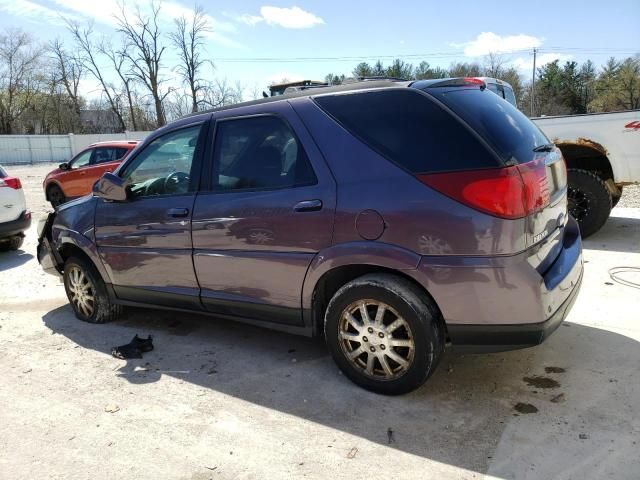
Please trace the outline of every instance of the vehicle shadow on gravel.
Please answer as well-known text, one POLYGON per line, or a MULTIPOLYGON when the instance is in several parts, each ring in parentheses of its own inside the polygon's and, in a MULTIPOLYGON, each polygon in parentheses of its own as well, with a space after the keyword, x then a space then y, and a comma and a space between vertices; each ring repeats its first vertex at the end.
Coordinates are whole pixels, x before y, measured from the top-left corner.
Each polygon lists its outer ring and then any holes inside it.
POLYGON ((23 250, 19 250, 15 251, 8 251, 6 252, 0 251, 0 272, 13 269, 22 265, 34 258, 33 255, 23 250))
MULTIPOLYGON (((634 457, 633 426, 612 428, 611 424, 624 424, 631 412, 618 390, 627 387, 640 363, 639 343, 623 335, 567 322, 544 344, 534 349, 478 356, 447 353, 428 384, 410 394, 398 397, 385 397, 362 390, 339 373, 321 341, 280 333, 210 317, 130 308, 121 321, 104 325, 87 324, 77 321, 68 305, 48 312, 42 319, 52 333, 63 335, 79 346, 109 355, 112 346, 128 343, 134 335, 153 335, 155 348, 142 359, 125 361, 113 372, 127 382, 139 384, 158 382, 165 374, 203 387, 203 393, 214 391, 339 430, 376 443, 472 471, 519 478, 522 456, 536 463, 545 457, 546 479, 576 468, 576 457, 583 460, 579 467, 588 473, 591 462, 607 463, 602 454, 603 443, 617 450, 611 461, 634 457)), ((354 442, 352 453, 366 448, 366 442, 354 442)), ((273 432, 284 438, 286 432, 273 432)))

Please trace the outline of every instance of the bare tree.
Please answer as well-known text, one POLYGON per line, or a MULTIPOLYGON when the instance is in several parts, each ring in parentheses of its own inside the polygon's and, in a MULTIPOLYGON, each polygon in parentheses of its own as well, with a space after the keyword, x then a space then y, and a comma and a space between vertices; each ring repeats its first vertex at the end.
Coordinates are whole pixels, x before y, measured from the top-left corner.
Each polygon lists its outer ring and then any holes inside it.
POLYGON ((501 54, 491 52, 485 56, 484 69, 484 75, 490 77, 495 78, 499 78, 503 75, 504 71, 505 59, 501 54))
POLYGON ((206 87, 203 91, 203 96, 202 103, 211 108, 215 108, 240 102, 242 101, 242 94, 243 90, 240 82, 236 82, 235 86, 231 86, 226 79, 221 80, 217 79, 213 84, 206 87))
POLYGON ((123 50, 123 54, 129 62, 131 74, 147 88, 153 98, 156 115, 156 122, 158 127, 166 123, 163 107, 163 102, 172 89, 161 92, 162 77, 161 79, 162 56, 166 49, 161 43, 162 34, 159 27, 160 4, 152 1, 150 5, 150 15, 144 15, 138 5, 132 18, 130 18, 123 2, 120 6, 121 10, 120 15, 115 17, 118 24, 118 31, 123 34, 126 46, 123 50))
POLYGON ((213 66, 213 63, 203 58, 202 55, 205 45, 205 34, 210 31, 210 27, 208 19, 201 6, 196 6, 190 19, 183 16, 175 20, 176 30, 168 35, 172 43, 178 51, 181 64, 176 67, 176 70, 182 78, 183 83, 187 85, 191 99, 191 110, 194 114, 199 108, 199 93, 206 87, 200 78, 200 72, 203 66, 208 63, 213 66))
POLYGON ((123 50, 115 50, 110 43, 111 42, 103 41, 98 46, 99 52, 108 58, 116 73, 121 81, 122 87, 121 96, 125 96, 129 112, 129 118, 133 130, 138 131, 138 124, 136 116, 136 109, 134 103, 133 87, 134 79, 129 73, 126 63, 127 58, 123 50))
POLYGON ((82 29, 77 22, 67 20, 67 26, 75 41, 79 56, 78 57, 87 71, 99 82, 110 108, 116 116, 122 131, 126 131, 126 123, 123 117, 117 92, 104 76, 98 62, 99 49, 94 43, 91 38, 93 33, 91 24, 82 29))
POLYGON ((79 93, 79 84, 84 74, 84 68, 82 62, 77 58, 70 55, 65 49, 61 41, 58 38, 49 44, 49 50, 53 59, 53 75, 52 84, 54 87, 57 82, 63 85, 73 105, 74 109, 75 117, 72 121, 72 130, 75 131, 80 121, 81 99, 79 93))
POLYGON ((43 78, 39 71, 42 56, 41 50, 37 48, 29 34, 19 30, 10 29, 0 35, 0 132, 7 134, 13 133, 15 121, 26 111, 30 108, 38 91, 43 78))
POLYGON ((188 93, 183 90, 174 90, 165 102, 165 109, 169 121, 185 116, 192 112, 193 107, 192 102, 192 98, 189 93, 188 93))

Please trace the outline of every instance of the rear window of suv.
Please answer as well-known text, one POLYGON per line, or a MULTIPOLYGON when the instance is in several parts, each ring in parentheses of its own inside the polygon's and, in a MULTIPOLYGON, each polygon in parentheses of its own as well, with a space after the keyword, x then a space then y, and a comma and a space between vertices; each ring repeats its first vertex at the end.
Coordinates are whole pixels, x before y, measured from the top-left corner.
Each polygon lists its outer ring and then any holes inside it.
POLYGON ((411 173, 427 173, 500 167, 498 160, 465 125, 435 102, 416 90, 409 89, 401 90, 394 89, 315 97, 315 102, 347 130, 377 152, 411 173))
POLYGON ((427 87, 425 90, 440 100, 457 114, 485 139, 500 156, 504 162, 509 164, 530 162, 535 157, 534 148, 551 143, 538 127, 521 112, 510 103, 495 95, 487 89, 471 88, 440 89, 427 87))

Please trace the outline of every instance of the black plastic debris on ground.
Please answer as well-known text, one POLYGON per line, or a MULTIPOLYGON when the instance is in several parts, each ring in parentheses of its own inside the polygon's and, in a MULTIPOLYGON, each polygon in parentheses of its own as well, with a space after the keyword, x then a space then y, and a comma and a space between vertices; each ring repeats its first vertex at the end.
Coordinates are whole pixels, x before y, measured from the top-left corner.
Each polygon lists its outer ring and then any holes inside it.
POLYGON ((150 334, 146 339, 140 337, 136 334, 130 343, 112 348, 111 353, 115 358, 122 359, 129 359, 142 358, 142 353, 148 352, 154 349, 152 337, 150 334))

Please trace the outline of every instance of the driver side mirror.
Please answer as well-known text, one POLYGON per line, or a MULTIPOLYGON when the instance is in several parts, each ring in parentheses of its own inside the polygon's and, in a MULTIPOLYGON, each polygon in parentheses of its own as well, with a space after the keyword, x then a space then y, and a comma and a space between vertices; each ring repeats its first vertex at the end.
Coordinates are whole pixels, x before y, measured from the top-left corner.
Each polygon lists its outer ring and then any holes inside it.
POLYGON ((112 173, 107 172, 93 185, 93 195, 106 200, 122 202, 128 200, 127 187, 127 182, 123 179, 112 173))
POLYGON ((64 163, 59 164, 59 169, 65 171, 70 170, 70 164, 68 162, 64 162, 64 163))

